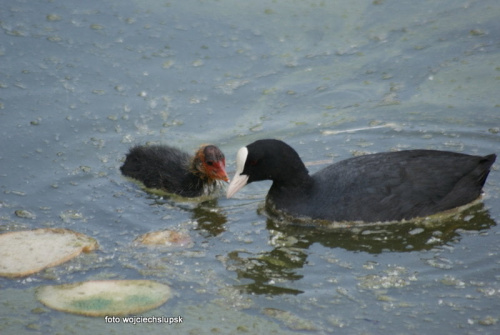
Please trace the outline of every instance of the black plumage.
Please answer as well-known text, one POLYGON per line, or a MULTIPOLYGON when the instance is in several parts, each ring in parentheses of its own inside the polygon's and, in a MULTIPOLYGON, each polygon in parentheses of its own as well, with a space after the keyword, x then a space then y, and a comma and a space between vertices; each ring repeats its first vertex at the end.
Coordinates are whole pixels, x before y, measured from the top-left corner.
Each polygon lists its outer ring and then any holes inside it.
POLYGON ((137 180, 143 183, 147 188, 158 189, 171 193, 186 197, 195 197, 212 193, 216 188, 217 184, 217 180, 228 180, 225 170, 225 159, 223 154, 217 147, 212 145, 202 146, 197 152, 194 157, 174 147, 163 145, 153 145, 147 146, 140 145, 132 147, 127 155, 124 163, 120 169, 123 175, 137 180))
MULTIPOLYGON (((371 222, 400 220, 426 216, 467 204, 479 197, 491 167, 497 156, 493 154, 482 157, 444 151, 426 150, 412 150, 372 154, 352 158, 330 165, 310 176, 304 164, 295 150, 283 142, 276 140, 259 140, 247 146, 245 164, 240 174, 248 177, 248 182, 270 179, 273 183, 267 195, 267 201, 269 205, 292 216, 335 221, 360 221, 371 222)), ((229 185, 228 192, 234 192, 229 185)))

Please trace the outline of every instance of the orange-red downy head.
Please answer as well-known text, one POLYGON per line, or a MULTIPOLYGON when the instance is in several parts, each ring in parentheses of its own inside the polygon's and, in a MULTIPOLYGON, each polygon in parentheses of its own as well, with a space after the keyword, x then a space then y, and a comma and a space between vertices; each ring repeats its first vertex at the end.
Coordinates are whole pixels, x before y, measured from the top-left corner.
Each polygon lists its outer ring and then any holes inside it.
POLYGON ((199 174, 209 180, 222 180, 228 182, 229 178, 226 172, 225 165, 225 157, 221 150, 217 146, 211 145, 203 145, 197 152, 194 159, 195 167, 199 174))

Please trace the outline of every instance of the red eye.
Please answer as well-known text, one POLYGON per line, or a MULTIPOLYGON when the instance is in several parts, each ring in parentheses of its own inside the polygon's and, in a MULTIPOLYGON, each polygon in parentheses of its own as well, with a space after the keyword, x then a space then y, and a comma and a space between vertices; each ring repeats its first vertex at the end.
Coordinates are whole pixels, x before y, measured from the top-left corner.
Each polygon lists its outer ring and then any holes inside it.
POLYGON ((259 162, 259 160, 251 160, 247 163, 249 163, 249 165, 254 166, 258 164, 259 162))

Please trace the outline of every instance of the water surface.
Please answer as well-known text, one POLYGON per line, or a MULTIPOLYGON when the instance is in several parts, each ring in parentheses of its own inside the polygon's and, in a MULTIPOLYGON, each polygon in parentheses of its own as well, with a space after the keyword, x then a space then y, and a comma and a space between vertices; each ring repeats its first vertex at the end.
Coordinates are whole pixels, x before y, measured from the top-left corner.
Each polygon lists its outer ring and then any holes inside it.
POLYGON ((496 1, 249 1, 50 1, 34 2, 17 0, 4 4, 0 16, 0 163, 0 232, 45 227, 65 227, 97 238, 101 250, 21 280, 0 279, 0 330, 1 334, 40 333, 88 334, 139 333, 164 334, 168 326, 180 333, 236 333, 443 334, 497 334, 499 330, 500 290, 499 264, 500 176, 497 163, 486 184, 484 199, 462 212, 430 222, 374 226, 330 231, 282 225, 265 215, 262 206, 269 182, 250 184, 233 199, 218 198, 200 201, 181 201, 147 193, 121 176, 118 169, 130 145, 149 142, 172 144, 192 153, 201 143, 215 143, 225 152, 231 175, 237 149, 259 138, 279 138, 294 146, 313 173, 328 163, 367 153, 416 148, 440 149, 475 154, 499 153, 500 143, 500 35, 500 8, 496 1), (152 279, 170 285, 177 295, 171 301, 146 315, 184 316, 184 322, 175 326, 106 324, 103 319, 82 317, 49 310, 34 299, 36 287, 94 279, 152 279), (189 249, 161 250, 137 247, 131 242, 140 234, 168 228, 188 230, 195 244, 189 249), (29 211, 31 218, 16 216, 16 209, 29 211))

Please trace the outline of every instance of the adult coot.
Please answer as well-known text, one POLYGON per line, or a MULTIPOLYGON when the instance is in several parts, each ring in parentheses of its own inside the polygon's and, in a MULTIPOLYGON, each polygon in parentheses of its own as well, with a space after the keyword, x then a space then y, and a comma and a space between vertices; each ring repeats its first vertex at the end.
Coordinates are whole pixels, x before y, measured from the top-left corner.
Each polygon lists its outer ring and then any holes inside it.
POLYGON ((236 157, 237 171, 227 190, 227 198, 232 197, 236 192, 249 183, 262 180, 272 180, 273 182, 266 199, 267 205, 294 217, 318 219, 333 221, 363 221, 367 222, 392 221, 422 217, 469 203, 480 196, 482 187, 496 158, 495 154, 482 157, 443 151, 425 150, 413 150, 372 154, 348 159, 331 165, 310 176, 304 164, 295 150, 282 141, 270 139, 257 141, 239 150, 236 157))
POLYGON ((212 193, 217 189, 217 180, 230 181, 225 170, 225 159, 224 155, 219 148, 213 145, 204 145, 199 148, 194 157, 174 147, 163 145, 156 145, 146 146, 140 145, 131 148, 124 163, 120 168, 123 175, 130 177, 139 181, 149 188, 159 189, 164 191, 186 197, 195 197, 212 193))

